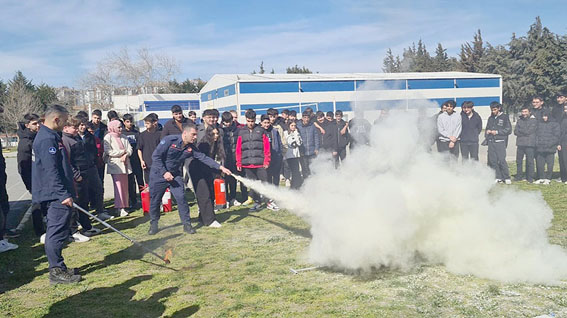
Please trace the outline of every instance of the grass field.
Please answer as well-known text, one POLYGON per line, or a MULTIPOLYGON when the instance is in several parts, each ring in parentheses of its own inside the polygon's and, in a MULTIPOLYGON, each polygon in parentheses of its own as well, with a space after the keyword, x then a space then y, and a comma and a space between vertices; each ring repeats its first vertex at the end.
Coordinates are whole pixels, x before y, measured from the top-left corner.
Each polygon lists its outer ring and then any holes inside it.
MULTIPOLYGON (((310 240, 309 225, 287 211, 273 212, 268 210, 249 212, 247 208, 237 207, 217 213, 222 229, 198 228, 195 235, 184 235, 176 212, 163 215, 160 224, 161 231, 155 236, 147 236, 148 221, 139 210, 127 217, 111 221, 116 227, 161 254, 168 248, 173 248, 172 264, 166 266, 158 259, 146 254, 115 233, 108 231, 86 243, 72 243, 63 250, 68 266, 79 268, 84 280, 78 284, 50 286, 47 273, 47 263, 43 248, 28 230, 23 237, 13 241, 21 245, 18 250, 0 254, 0 313, 0 317, 301 317, 532 317, 553 313, 557 317, 567 317, 567 282, 554 286, 519 284, 506 284, 470 276, 457 276, 446 271, 443 266, 421 266, 409 272, 401 272, 386 269, 364 274, 351 274, 324 268, 294 275, 288 269, 310 267, 304 257, 310 240)), ((511 186, 530 191, 541 191, 556 215, 549 235, 551 242, 567 248, 567 185, 554 182, 549 186, 516 183, 511 186)), ((192 206, 192 216, 196 218, 196 206, 192 206)))

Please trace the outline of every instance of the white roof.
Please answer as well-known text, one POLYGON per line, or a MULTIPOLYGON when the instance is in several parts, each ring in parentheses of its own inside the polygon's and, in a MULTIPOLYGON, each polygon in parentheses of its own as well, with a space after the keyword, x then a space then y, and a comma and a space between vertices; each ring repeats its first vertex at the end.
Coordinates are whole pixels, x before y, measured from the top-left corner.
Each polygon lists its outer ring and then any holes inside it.
POLYGON ((502 75, 481 73, 457 72, 416 72, 412 73, 329 73, 299 74, 217 74, 212 77, 203 88, 200 92, 206 92, 210 90, 240 82, 258 82, 281 81, 295 81, 299 80, 304 81, 331 80, 375 80, 408 79, 431 79, 454 78, 501 78, 502 75))

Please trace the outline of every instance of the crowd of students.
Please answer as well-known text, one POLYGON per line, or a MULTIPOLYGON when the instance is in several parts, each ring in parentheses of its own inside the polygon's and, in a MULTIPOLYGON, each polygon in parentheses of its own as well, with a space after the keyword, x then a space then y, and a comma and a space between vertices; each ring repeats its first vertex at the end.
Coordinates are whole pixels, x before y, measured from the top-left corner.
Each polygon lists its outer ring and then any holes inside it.
MULTIPOLYGON (((503 113, 501 104, 494 102, 490 105, 491 115, 487 120, 482 145, 488 146, 488 165, 495 170, 496 176, 495 182, 508 184, 512 183, 509 169, 506 159, 506 151, 508 144, 508 136, 513 133, 516 137, 516 156, 517 170, 515 181, 525 180, 530 183, 550 185, 556 152, 558 153, 560 168, 561 182, 567 182, 567 116, 567 103, 566 92, 557 95, 557 103, 552 107, 545 107, 543 98, 538 96, 533 98, 531 106, 526 105, 521 108, 521 112, 516 124, 513 129, 508 115, 503 113)), ((455 110, 456 103, 450 100, 443 103, 441 111, 433 118, 437 125, 437 134, 436 142, 438 151, 448 153, 450 158, 456 161, 460 153, 463 161, 470 160, 478 160, 479 146, 479 137, 483 128, 481 118, 473 109, 474 104, 470 101, 463 102, 461 106, 462 110, 459 115, 455 110)))
MULTIPOLYGON (((214 196, 213 179, 224 178, 227 185, 227 206, 249 205, 250 212, 265 208, 276 211, 280 209, 275 202, 240 184, 240 196, 237 196, 237 182, 232 173, 279 186, 283 184, 297 190, 311 174, 310 166, 315 157, 322 156, 333 162, 337 169, 346 158, 348 149, 352 150, 361 145, 369 145, 371 125, 360 112, 355 111, 354 118, 346 122, 341 111, 323 113, 307 108, 298 116, 297 111, 270 109, 257 120, 257 113, 250 108, 244 115, 246 122, 241 124, 235 111, 220 113, 215 109, 204 110, 197 126, 196 112, 190 112, 185 116, 180 106, 176 105, 171 108, 172 118, 161 127, 154 112, 144 118, 144 131, 140 133, 131 114, 124 114, 121 119, 115 111, 109 111, 107 124, 102 122, 102 113, 99 109, 92 112, 90 122, 87 113, 82 111, 73 116, 66 116, 62 107, 51 111, 67 118, 63 121, 49 123, 51 128, 36 114, 26 114, 19 124, 18 171, 27 190, 33 194, 42 192, 37 187, 47 191, 37 178, 32 178, 32 149, 36 151, 35 138, 42 129, 60 137, 46 136, 60 141, 57 147, 47 148, 49 154, 64 153, 69 163, 74 202, 84 209, 94 210, 95 215, 104 220, 126 216, 131 212, 140 208, 139 193, 149 186, 150 194, 150 235, 157 233, 161 198, 166 188, 170 189, 176 200, 185 232, 196 233, 190 223, 188 206, 184 196, 186 187, 194 191, 199 211, 199 221, 205 226, 216 228, 221 227, 215 214, 214 196), (106 210, 103 203, 105 174, 111 174, 114 191, 114 210, 106 210)), ((558 151, 561 174, 561 181, 567 183, 567 99, 563 93, 557 97, 557 106, 546 108, 541 97, 534 97, 531 107, 522 107, 520 117, 514 129, 499 103, 494 102, 490 105, 491 113, 484 130, 484 140, 481 144, 482 120, 471 101, 464 101, 458 114, 453 99, 443 103, 441 111, 430 119, 436 129, 435 141, 438 152, 447 153, 448 160, 457 160, 460 153, 463 160, 479 160, 479 144, 488 146, 488 165, 496 171, 496 182, 511 184, 509 168, 506 162, 506 150, 509 134, 514 133, 517 137, 517 179, 542 184, 550 184, 555 155, 558 151), (523 168, 524 160, 526 164, 525 174, 523 168)), ((72 208, 63 239, 84 243, 100 232, 86 215, 72 208)), ((34 232, 42 242, 54 240, 54 236, 45 238, 46 224, 50 226, 47 211, 54 207, 32 197, 32 219, 34 232)), ((9 207, 5 184, 5 162, 1 156, 3 184, 0 194, 1 203, 0 238, 18 237, 19 233, 14 229, 5 229, 5 220, 9 207)), ((55 282, 73 281, 72 274, 59 271, 55 274, 55 282)), ((3 238, 0 242, 0 252, 18 248, 3 238)), ((382 110, 374 125, 380 125, 389 115, 388 110, 382 110)), ((39 158, 36 152, 36 170, 39 158)))

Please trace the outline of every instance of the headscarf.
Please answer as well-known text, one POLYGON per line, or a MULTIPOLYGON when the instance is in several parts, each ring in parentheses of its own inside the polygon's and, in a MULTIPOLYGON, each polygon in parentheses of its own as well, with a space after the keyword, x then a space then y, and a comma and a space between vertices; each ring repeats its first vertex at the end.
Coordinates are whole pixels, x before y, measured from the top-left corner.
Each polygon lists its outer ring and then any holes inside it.
POLYGON ((109 133, 112 137, 117 143, 120 149, 125 149, 124 145, 120 137, 122 132, 118 131, 122 124, 119 120, 113 120, 108 123, 108 129, 109 133))

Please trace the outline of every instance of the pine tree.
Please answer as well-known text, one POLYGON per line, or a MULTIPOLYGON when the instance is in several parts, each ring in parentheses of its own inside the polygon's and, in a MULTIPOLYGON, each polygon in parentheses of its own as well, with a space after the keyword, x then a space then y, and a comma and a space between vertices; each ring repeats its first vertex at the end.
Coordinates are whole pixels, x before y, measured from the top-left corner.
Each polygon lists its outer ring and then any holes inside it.
POLYGON ((383 66, 382 71, 386 73, 391 73, 400 72, 400 63, 399 56, 394 57, 393 53, 392 52, 389 48, 383 61, 383 66))
POLYGON ((478 66, 484 54, 484 48, 480 28, 475 35, 472 44, 468 42, 462 45, 461 46, 460 58, 459 62, 460 70, 468 72, 478 72, 478 66))

